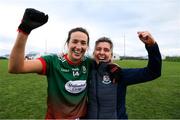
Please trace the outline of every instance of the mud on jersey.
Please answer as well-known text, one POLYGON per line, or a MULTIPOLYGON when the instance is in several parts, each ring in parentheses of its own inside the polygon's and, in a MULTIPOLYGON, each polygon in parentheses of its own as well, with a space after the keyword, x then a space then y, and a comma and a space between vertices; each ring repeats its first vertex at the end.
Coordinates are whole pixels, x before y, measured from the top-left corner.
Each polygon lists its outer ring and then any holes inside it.
POLYGON ((44 74, 46 74, 48 83, 48 101, 47 99, 48 109, 46 117, 47 118, 79 118, 85 115, 86 111, 86 104, 87 92, 86 88, 87 84, 86 79, 87 81, 89 71, 90 63, 90 59, 86 57, 82 60, 80 64, 78 65, 69 64, 65 56, 49 55, 40 58, 41 63, 42 61, 44 74))

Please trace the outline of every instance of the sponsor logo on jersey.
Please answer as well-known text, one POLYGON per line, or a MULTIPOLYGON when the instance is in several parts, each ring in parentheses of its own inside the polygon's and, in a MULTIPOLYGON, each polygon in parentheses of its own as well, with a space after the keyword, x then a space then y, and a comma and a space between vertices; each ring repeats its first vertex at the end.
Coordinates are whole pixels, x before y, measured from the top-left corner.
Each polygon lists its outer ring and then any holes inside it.
POLYGON ((111 81, 108 75, 104 75, 103 78, 103 79, 102 83, 105 84, 110 84, 111 82, 111 81))
POLYGON ((65 85, 66 92, 67 91, 71 93, 76 94, 81 92, 85 90, 86 86, 86 80, 79 80, 75 81, 68 81, 65 85))
POLYGON ((61 68, 61 71, 64 72, 69 72, 71 70, 67 69, 61 68))

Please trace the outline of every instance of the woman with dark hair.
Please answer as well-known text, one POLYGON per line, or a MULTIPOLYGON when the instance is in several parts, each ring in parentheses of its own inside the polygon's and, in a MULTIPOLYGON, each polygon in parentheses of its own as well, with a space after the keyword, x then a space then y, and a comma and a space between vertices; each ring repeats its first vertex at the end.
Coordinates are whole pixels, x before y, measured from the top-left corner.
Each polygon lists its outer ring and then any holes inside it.
POLYGON ((47 108, 46 119, 76 119, 84 117, 86 113, 87 103, 86 82, 89 71, 90 64, 90 59, 84 56, 85 53, 89 45, 89 35, 87 31, 83 28, 79 27, 73 29, 69 31, 68 35, 67 44, 68 50, 67 54, 61 56, 55 55, 46 55, 34 60, 24 60, 25 48, 26 42, 31 31, 36 28, 44 24, 48 21, 48 15, 46 15, 42 12, 31 8, 26 9, 21 23, 18 28, 18 33, 16 41, 11 53, 9 61, 9 72, 18 74, 23 73, 35 73, 42 74, 47 76, 48 87, 47 92, 48 92, 47 103, 47 108))

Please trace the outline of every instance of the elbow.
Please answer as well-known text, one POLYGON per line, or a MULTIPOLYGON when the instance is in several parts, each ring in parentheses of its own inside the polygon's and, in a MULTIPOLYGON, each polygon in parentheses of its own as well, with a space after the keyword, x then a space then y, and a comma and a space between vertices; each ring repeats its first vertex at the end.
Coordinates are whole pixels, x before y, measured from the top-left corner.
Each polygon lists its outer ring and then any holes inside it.
POLYGON ((151 72, 154 77, 154 79, 159 78, 161 75, 162 67, 161 63, 160 65, 155 65, 158 67, 152 68, 150 70, 151 72))
POLYGON ((161 76, 161 72, 156 75, 157 78, 161 76))
POLYGON ((159 70, 158 68, 156 74, 157 78, 161 76, 162 67, 162 63, 161 61, 159 68, 159 70))
POLYGON ((18 74, 18 72, 17 71, 11 70, 8 69, 8 73, 14 74, 18 74))
POLYGON ((10 57, 8 63, 8 73, 17 74, 19 74, 23 72, 24 64, 24 58, 15 57, 15 55, 10 55, 10 57))
POLYGON ((18 74, 19 72, 11 67, 8 67, 8 73, 14 74, 18 74))
POLYGON ((16 67, 9 64, 8 65, 8 73, 14 74, 18 74, 21 73, 20 70, 19 71, 16 67))
POLYGON ((161 69, 158 69, 154 70, 148 69, 149 72, 148 72, 151 76, 153 80, 160 77, 161 75, 161 69))
POLYGON ((161 75, 161 71, 154 73, 154 79, 159 78, 161 75))

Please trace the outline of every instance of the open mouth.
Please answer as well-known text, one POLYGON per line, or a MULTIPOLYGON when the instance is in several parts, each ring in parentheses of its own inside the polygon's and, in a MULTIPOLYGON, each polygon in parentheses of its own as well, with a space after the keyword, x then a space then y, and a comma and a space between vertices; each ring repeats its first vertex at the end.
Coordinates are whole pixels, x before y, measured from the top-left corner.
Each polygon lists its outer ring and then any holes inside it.
POLYGON ((97 58, 100 60, 106 60, 103 58, 97 58))
POLYGON ((105 56, 102 56, 100 55, 96 57, 99 59, 97 60, 102 61, 106 61, 105 56))
POLYGON ((76 50, 74 49, 72 50, 75 55, 79 55, 82 54, 83 50, 76 50))
POLYGON ((82 52, 74 50, 73 52, 76 54, 80 54, 82 52))

